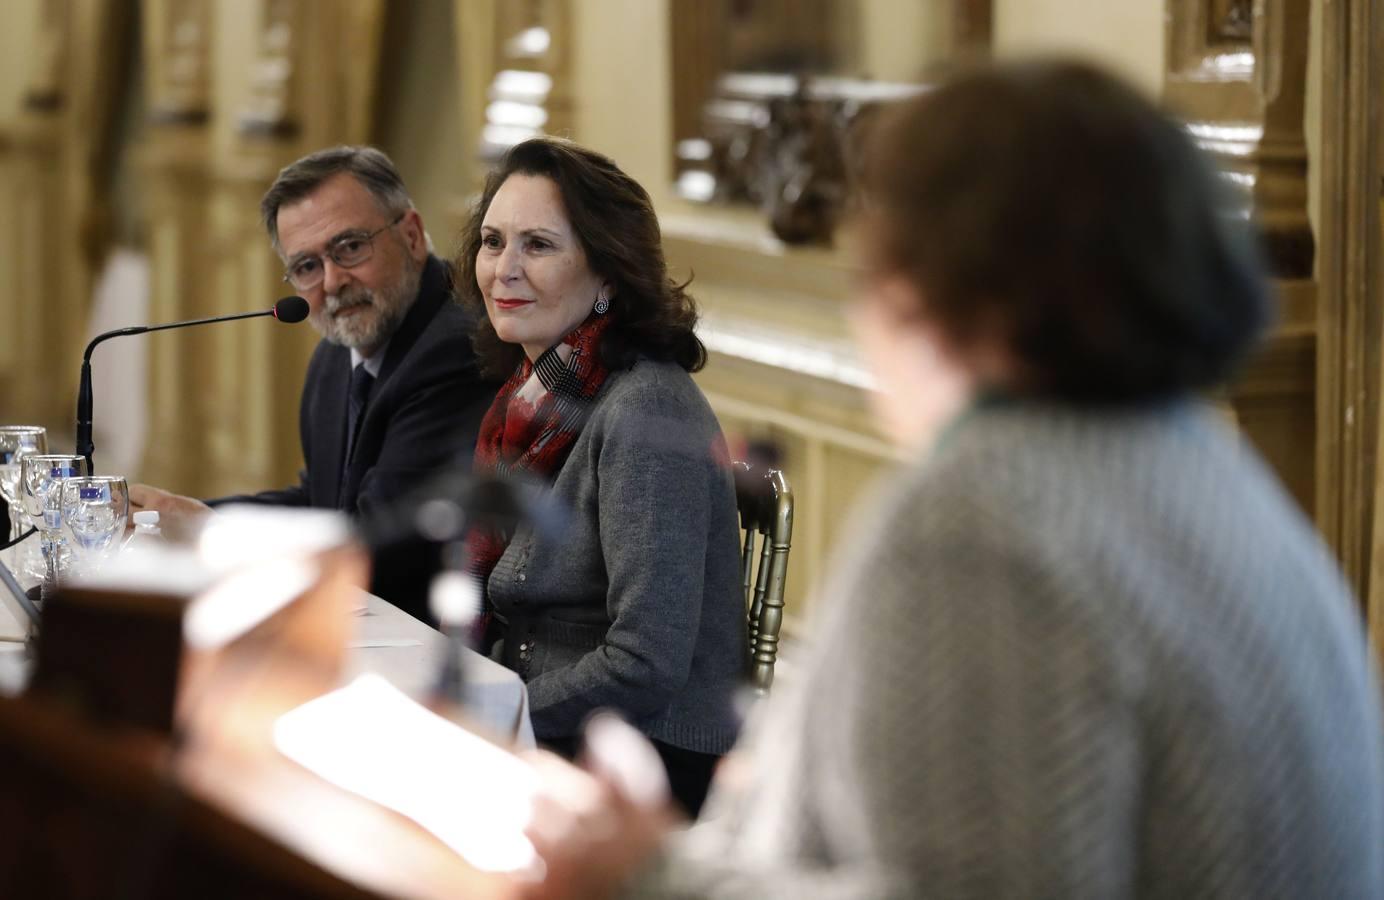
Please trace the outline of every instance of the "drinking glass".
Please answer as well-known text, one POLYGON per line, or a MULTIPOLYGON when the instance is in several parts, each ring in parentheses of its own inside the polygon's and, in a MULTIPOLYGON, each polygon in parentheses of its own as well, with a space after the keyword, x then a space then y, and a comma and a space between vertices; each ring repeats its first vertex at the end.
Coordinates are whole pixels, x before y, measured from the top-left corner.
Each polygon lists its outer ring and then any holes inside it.
POLYGON ((23 457, 47 453, 46 429, 38 426, 5 425, 0 427, 0 495, 8 505, 9 525, 9 539, 13 540, 28 529, 28 522, 24 515, 19 491, 20 465, 23 457))
POLYGON ((48 599, 57 586, 59 574, 64 562, 65 542, 62 532, 61 492, 59 486, 65 479, 85 476, 87 472, 86 461, 82 456, 45 454, 25 457, 21 462, 20 492, 26 513, 39 532, 44 568, 41 595, 44 600, 48 599))
POLYGON ((117 538, 124 531, 129 509, 128 488, 125 478, 118 476, 87 476, 64 479, 60 484, 61 498, 60 503, 62 526, 71 543, 74 568, 79 571, 90 571, 97 567, 117 538))

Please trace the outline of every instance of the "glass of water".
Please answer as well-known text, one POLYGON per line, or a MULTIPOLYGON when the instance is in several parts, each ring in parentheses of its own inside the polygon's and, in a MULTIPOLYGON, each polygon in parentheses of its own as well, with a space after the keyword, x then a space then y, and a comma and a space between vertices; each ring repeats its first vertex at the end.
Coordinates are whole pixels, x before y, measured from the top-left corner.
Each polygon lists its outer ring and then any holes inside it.
POLYGON ((25 512, 39 532, 40 544, 44 562, 42 596, 46 601, 57 586, 59 573, 64 563, 66 550, 62 527, 61 496, 60 484, 66 479, 86 476, 87 472, 86 461, 82 456, 45 454, 25 457, 21 462, 20 493, 25 512))
POLYGON ((19 490, 21 460, 27 456, 47 454, 46 430, 40 426, 2 425, 0 429, 0 495, 8 505, 9 525, 9 540, 14 540, 29 529, 29 525, 24 513, 19 490))
POLYGON ((64 479, 60 485, 61 497, 60 502, 62 526, 70 542, 74 555, 73 566, 78 571, 90 571, 96 568, 125 529, 129 507, 128 488, 125 478, 117 476, 87 476, 64 479))

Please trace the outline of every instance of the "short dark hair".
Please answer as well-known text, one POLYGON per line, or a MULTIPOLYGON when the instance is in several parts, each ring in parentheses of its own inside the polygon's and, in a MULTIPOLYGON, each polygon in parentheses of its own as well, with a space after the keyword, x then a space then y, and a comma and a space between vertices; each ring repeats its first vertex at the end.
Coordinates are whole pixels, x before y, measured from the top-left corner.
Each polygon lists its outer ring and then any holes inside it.
POLYGON ((501 341, 485 313, 484 302, 476 280, 476 259, 481 246, 481 227, 490 204, 502 184, 513 174, 548 177, 558 186, 569 219, 592 272, 612 285, 608 315, 612 320, 601 341, 602 360, 610 369, 629 368, 639 356, 675 362, 690 372, 704 367, 707 352, 694 332, 698 316, 694 299, 668 275, 659 223, 647 191, 606 156, 566 140, 541 136, 512 146, 489 174, 462 234, 456 264, 458 275, 456 290, 461 301, 477 310, 474 345, 484 371, 491 376, 506 377, 516 368, 523 354, 521 346, 501 341))
POLYGON ((1015 367, 1014 383, 994 387, 1085 403, 1123 403, 1162 398, 1212 386, 1227 377, 1255 342, 1270 317, 1272 304, 1253 227, 1232 213, 1224 183, 1187 133, 1135 90, 1089 65, 1039 59, 968 70, 880 117, 869 139, 862 173, 865 219, 876 222, 881 267, 906 275, 919 289, 923 315, 960 349, 996 337, 1015 367))
POLYGON ((263 222, 275 249, 280 249, 276 215, 282 206, 301 201, 329 179, 339 174, 350 174, 372 195, 386 215, 394 216, 414 207, 394 163, 385 153, 374 147, 341 145, 317 151, 301 158, 282 169, 261 200, 260 209, 263 222))

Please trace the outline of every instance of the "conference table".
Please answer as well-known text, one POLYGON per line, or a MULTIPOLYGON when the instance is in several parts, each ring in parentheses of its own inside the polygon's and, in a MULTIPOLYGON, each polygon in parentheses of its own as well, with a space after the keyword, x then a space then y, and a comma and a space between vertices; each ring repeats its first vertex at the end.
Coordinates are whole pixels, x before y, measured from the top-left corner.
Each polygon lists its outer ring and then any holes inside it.
MULTIPOLYGON (((345 681, 369 672, 383 677, 406 694, 419 700, 426 697, 443 661, 447 640, 441 633, 380 598, 362 591, 356 612, 354 634, 347 648, 345 681)), ((531 748, 535 746, 525 686, 515 673, 469 649, 464 654, 467 717, 496 738, 511 742, 516 748, 531 748)), ((24 631, 4 607, 0 605, 0 692, 13 694, 23 689, 31 666, 23 641, 24 631)))
MULTIPOLYGON (((381 676, 408 695, 417 698, 426 696, 443 662, 447 640, 444 635, 378 597, 362 592, 363 605, 357 612, 355 638, 348 644, 347 669, 348 677, 371 672, 381 676)), ((464 657, 466 700, 464 706, 469 719, 498 737, 510 740, 516 747, 531 748, 535 746, 525 686, 514 672, 473 651, 467 650, 464 657)))

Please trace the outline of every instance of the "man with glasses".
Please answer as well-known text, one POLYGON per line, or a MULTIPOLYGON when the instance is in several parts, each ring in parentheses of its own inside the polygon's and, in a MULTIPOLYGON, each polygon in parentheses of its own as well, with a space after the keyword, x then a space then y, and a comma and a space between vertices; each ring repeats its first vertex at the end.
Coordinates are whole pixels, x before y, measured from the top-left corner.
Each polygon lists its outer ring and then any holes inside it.
MULTIPOLYGON (((433 471, 470 454, 479 424, 498 386, 480 377, 470 343, 470 318, 452 299, 449 266, 431 254, 423 223, 390 159, 376 148, 342 146, 316 152, 284 168, 261 202, 261 211, 271 242, 285 264, 285 281, 309 302, 309 321, 323 337, 309 365, 301 400, 300 427, 305 466, 298 486, 217 500, 340 509, 354 513, 385 506, 424 482, 433 471)), ((377 553, 372 591, 420 618, 428 618, 426 599, 430 567, 417 546, 377 553)), ((131 488, 132 508, 157 508, 173 529, 207 512, 209 505, 145 486, 131 488)))

